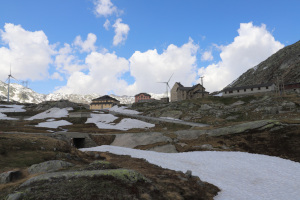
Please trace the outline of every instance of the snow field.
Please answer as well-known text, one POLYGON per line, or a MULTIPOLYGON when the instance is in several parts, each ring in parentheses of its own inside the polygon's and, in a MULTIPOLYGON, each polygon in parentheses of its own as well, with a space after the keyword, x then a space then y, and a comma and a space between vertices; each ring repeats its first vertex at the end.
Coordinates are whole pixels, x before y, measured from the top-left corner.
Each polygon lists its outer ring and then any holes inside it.
POLYGON ((39 127, 52 128, 58 128, 60 126, 72 125, 73 124, 65 120, 60 120, 58 121, 50 121, 42 122, 37 125, 35 125, 35 127, 39 127))
POLYGON ((116 105, 117 106, 112 106, 114 107, 107 109, 110 111, 121 113, 128 114, 140 114, 140 112, 133 110, 128 109, 126 106, 123 106, 119 107, 116 105))
POLYGON ((43 112, 33 116, 27 119, 28 120, 40 119, 51 118, 58 118, 67 117, 68 115, 68 111, 73 110, 73 108, 58 108, 54 107, 54 108, 49 109, 43 112))
POLYGON ((93 123, 100 129, 106 129, 123 130, 127 130, 135 128, 150 128, 156 126, 153 124, 147 123, 139 120, 127 118, 123 119, 117 124, 111 123, 115 120, 119 118, 111 114, 91 114, 91 118, 88 118, 86 122, 87 123, 93 123))
POLYGON ((16 120, 18 119, 14 118, 6 117, 8 116, 2 113, 0 113, 0 120, 16 120))
POLYGON ((137 158, 144 158, 149 162, 162 167, 178 171, 184 171, 191 170, 193 175, 198 176, 202 181, 206 181, 219 187, 222 191, 214 198, 217 200, 271 200, 294 199, 299 199, 300 195, 300 163, 275 157, 263 155, 240 152, 214 152, 210 151, 204 152, 168 153, 160 153, 156 152, 139 150, 121 147, 103 145, 98 147, 79 149, 83 151, 95 151, 108 152, 121 155, 130 155, 137 158))
POLYGON ((0 120, 18 120, 15 118, 11 118, 6 116, 8 115, 2 113, 15 112, 26 112, 26 110, 22 108, 25 106, 21 105, 8 105, 0 104, 0 120))

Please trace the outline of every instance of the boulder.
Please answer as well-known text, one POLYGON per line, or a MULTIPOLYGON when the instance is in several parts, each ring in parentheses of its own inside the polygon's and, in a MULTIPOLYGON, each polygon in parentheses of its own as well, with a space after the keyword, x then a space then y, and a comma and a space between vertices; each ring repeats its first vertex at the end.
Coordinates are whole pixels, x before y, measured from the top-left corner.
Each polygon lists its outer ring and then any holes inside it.
POLYGON ((182 111, 174 110, 169 110, 164 112, 163 112, 161 116, 159 117, 168 117, 177 119, 182 115, 182 111))
POLYGON ((166 145, 153 147, 153 148, 147 150, 158 152, 169 153, 178 153, 178 151, 177 151, 175 146, 171 144, 168 144, 166 145))
POLYGON ((202 110, 208 110, 212 108, 212 107, 206 104, 202 104, 204 105, 201 105, 200 110, 204 111, 202 110))
POLYGON ((172 139, 163 135, 163 133, 155 132, 148 132, 146 133, 132 133, 118 134, 115 139, 111 145, 114 146, 119 146, 124 147, 133 148, 140 145, 145 145, 157 143, 162 142, 170 142, 173 140, 172 139))
POLYGON ((21 171, 17 170, 13 171, 11 171, 5 172, 0 174, 0 184, 3 184, 11 182, 15 180, 19 180, 17 179, 21 178, 22 174, 21 171))
POLYGON ((42 173, 58 171, 59 170, 73 166, 73 164, 65 161, 57 160, 51 160, 42 163, 36 164, 33 165, 28 168, 28 172, 31 174, 42 173))

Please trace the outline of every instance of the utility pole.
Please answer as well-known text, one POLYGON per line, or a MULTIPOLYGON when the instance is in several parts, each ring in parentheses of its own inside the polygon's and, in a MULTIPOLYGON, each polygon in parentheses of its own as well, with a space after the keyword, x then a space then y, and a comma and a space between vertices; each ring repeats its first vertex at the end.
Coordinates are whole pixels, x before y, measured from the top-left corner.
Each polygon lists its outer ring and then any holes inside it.
POLYGON ((202 99, 204 97, 204 93, 203 88, 204 90, 203 81, 204 76, 201 76, 203 77, 199 77, 201 78, 202 92, 202 99))

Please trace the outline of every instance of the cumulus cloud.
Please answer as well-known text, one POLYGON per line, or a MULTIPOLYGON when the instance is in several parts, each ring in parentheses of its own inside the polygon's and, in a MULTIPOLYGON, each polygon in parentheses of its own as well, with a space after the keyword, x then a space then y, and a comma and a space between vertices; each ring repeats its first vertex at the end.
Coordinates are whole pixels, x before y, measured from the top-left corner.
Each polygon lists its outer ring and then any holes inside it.
POLYGON ((85 63, 88 67, 89 72, 85 73, 78 71, 72 73, 67 81, 67 85, 60 88, 57 92, 86 94, 95 93, 101 94, 114 93, 120 95, 133 95, 142 92, 164 93, 166 88, 164 84, 156 82, 160 82, 167 81, 174 72, 174 74, 170 82, 170 87, 172 87, 175 82, 180 82, 186 86, 190 86, 195 83, 197 74, 196 55, 199 47, 191 39, 186 43, 181 46, 177 46, 173 44, 169 45, 161 54, 155 49, 144 52, 137 51, 131 56, 129 60, 118 56, 114 53, 108 53, 92 52, 85 58, 85 63), (129 72, 135 81, 130 86, 123 77, 124 74, 129 72))
POLYGON ((266 29, 266 25, 262 24, 261 26, 254 26, 251 21, 250 23, 241 23, 238 32, 238 36, 235 37, 233 42, 229 45, 220 47, 221 51, 220 55, 221 61, 217 63, 210 65, 205 68, 203 67, 198 70, 198 76, 204 76, 204 86, 207 90, 211 92, 216 90, 220 90, 229 84, 243 73, 250 68, 255 66, 269 57, 280 49, 284 47, 284 45, 274 39, 273 35, 266 29))
POLYGON ((113 53, 106 53, 92 52, 87 56, 85 61, 87 66, 89 67, 89 72, 88 74, 78 71, 71 74, 68 80, 67 85, 59 89, 57 92, 71 93, 84 94, 96 93, 105 94, 112 92, 117 94, 121 94, 127 86, 127 82, 121 79, 122 75, 129 70, 129 62, 124 58, 119 57, 113 53))
POLYGON ((201 59, 203 61, 212 61, 213 60, 212 51, 206 51, 202 54, 201 59))
POLYGON ((166 88, 164 84, 156 82, 163 82, 167 81, 174 72, 174 74, 170 82, 170 87, 172 87, 175 82, 180 82, 187 86, 191 86, 195 82, 197 74, 196 66, 196 54, 199 47, 190 38, 189 42, 179 47, 173 44, 169 45, 167 49, 163 51, 163 53, 159 54, 156 49, 143 52, 136 51, 130 58, 130 70, 131 76, 135 77, 135 82, 127 88, 127 93, 132 94, 139 92, 146 92, 161 93, 165 92, 166 88))
POLYGON ((128 33, 130 29, 128 25, 120 22, 122 22, 122 19, 120 18, 118 18, 113 26, 115 30, 115 35, 113 39, 113 45, 116 46, 125 41, 127 38, 128 33))
POLYGON ((9 23, 5 23, 4 30, 0 30, 0 36, 2 41, 4 45, 0 49, 0 80, 5 80, 6 79, 10 69, 10 65, 11 63, 12 73, 16 78, 21 79, 40 80, 48 77, 48 70, 49 66, 52 62, 51 56, 55 54, 54 47, 50 45, 46 35, 43 31, 36 31, 34 32, 28 31, 22 28, 21 25, 16 25, 9 23))
POLYGON ((86 40, 84 41, 82 41, 81 36, 78 36, 75 38, 74 45, 80 47, 80 51, 83 52, 89 52, 94 51, 96 50, 95 43, 97 39, 96 35, 92 33, 89 33, 86 40))
POLYGON ((105 22, 103 25, 103 27, 107 30, 109 30, 110 24, 110 22, 107 18, 105 22))
POLYGON ((118 11, 117 7, 112 4, 110 0, 94 0, 95 10, 95 12, 96 16, 100 17, 102 16, 107 17, 114 14, 118 14, 119 11, 118 11))
POLYGON ((86 65, 82 64, 82 61, 78 59, 75 55, 75 52, 70 45, 66 43, 65 45, 64 43, 64 47, 60 48, 57 55, 56 54, 55 61, 56 69, 60 72, 64 74, 69 75, 77 71, 81 71, 81 70, 86 68, 86 65))

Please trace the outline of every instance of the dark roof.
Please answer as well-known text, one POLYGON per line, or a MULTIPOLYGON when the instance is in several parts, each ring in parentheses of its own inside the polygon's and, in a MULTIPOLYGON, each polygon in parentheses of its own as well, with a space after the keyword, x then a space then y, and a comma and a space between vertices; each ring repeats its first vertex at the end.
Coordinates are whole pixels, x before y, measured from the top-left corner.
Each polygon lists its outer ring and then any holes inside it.
MULTIPOLYGON (((198 84, 195 85, 191 87, 185 87, 181 86, 183 87, 178 87, 177 90, 189 91, 194 89, 195 88, 200 85, 200 86, 202 85, 198 83, 198 84)), ((204 90, 206 89, 202 86, 204 89, 204 90)))
POLYGON ((180 82, 176 82, 179 86, 180 87, 184 87, 180 82))
POLYGON ((194 88, 192 87, 178 87, 177 91, 178 90, 188 91, 194 88))
POLYGON ((200 90, 198 90, 193 93, 202 93, 206 94, 210 92, 208 92, 200 90))
POLYGON ((111 100, 118 101, 118 100, 114 98, 109 96, 110 95, 106 95, 102 96, 98 98, 92 100, 92 101, 103 100, 111 100))
POLYGON ((249 89, 252 88, 265 87, 273 85, 273 83, 264 83, 260 84, 254 85, 245 86, 235 87, 229 88, 225 88, 222 90, 223 92, 235 90, 249 89))
POLYGON ((145 96, 147 96, 151 97, 152 96, 146 93, 140 93, 136 95, 135 96, 135 97, 138 96, 142 94, 145 96))

